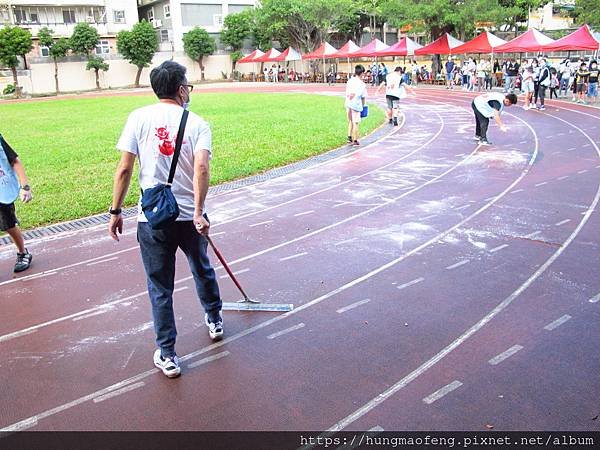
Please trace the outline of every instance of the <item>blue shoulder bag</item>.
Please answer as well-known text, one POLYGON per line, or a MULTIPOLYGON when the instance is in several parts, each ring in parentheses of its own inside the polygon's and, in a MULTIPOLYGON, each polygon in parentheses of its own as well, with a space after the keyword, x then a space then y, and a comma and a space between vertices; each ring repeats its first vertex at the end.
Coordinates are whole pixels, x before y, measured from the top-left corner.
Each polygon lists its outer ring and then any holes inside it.
POLYGON ((176 200, 171 189, 181 149, 186 124, 189 112, 184 110, 181 120, 177 136, 173 159, 171 164, 169 176, 166 184, 159 184, 142 192, 141 207, 152 229, 158 230, 167 228, 175 222, 179 215, 180 211, 176 200))

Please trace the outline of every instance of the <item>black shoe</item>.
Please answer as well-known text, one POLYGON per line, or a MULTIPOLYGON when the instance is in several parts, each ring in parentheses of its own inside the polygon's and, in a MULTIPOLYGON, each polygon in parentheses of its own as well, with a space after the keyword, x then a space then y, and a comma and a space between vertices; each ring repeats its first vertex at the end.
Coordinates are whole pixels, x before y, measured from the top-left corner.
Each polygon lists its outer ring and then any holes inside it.
POLYGON ((351 136, 348 136, 347 139, 348 143, 352 143, 353 141, 353 140, 351 136))
POLYGON ((389 123, 391 125, 393 122, 392 118, 391 120, 390 118, 388 121, 388 125, 389 123))
POLYGON ((16 273, 21 272, 26 270, 30 267, 32 259, 32 255, 31 255, 26 248, 25 253, 17 253, 17 259, 14 268, 14 272, 16 273))
POLYGON ((360 144, 358 140, 354 140, 352 144, 355 146, 359 146, 360 144))
POLYGON ((393 119, 393 124, 394 126, 398 126, 398 119, 396 118, 393 119))
POLYGON ((484 146, 488 146, 492 145, 491 142, 490 142, 486 139, 481 139, 479 142, 480 145, 484 146))

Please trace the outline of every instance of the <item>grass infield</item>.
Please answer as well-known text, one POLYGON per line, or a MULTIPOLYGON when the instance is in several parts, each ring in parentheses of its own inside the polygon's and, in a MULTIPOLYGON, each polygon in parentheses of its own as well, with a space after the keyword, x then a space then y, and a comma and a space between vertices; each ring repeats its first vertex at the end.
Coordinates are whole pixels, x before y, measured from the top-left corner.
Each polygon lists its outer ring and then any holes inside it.
MULTIPOLYGON (((155 97, 149 96, 125 96, 15 103, 0 105, 0 131, 19 155, 25 166, 35 199, 26 206, 17 200, 17 215, 24 229, 78 218, 106 211, 111 201, 113 175, 120 156, 115 146, 129 113, 134 109, 155 102, 155 97)), ((342 98, 304 94, 245 94, 200 93, 193 95, 190 110, 198 114, 210 123, 213 136, 213 159, 211 163, 211 184, 218 184, 255 174, 318 154, 342 145, 346 140, 346 120, 342 98)), ((371 107, 369 116, 361 126, 362 134, 369 133, 382 123, 384 114, 379 108, 371 107)), ((135 205, 139 194, 136 173, 126 200, 126 206, 135 205)))

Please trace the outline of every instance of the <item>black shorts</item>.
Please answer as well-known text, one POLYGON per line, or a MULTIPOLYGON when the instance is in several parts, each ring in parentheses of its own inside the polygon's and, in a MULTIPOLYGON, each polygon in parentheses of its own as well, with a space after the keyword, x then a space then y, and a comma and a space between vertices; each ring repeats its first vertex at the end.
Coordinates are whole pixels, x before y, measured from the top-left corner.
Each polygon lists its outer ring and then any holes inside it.
POLYGON ((587 91, 586 84, 582 83, 578 83, 576 88, 576 92, 579 93, 586 93, 587 91))
POLYGON ((0 231, 5 231, 9 229, 14 228, 18 223, 16 216, 14 202, 8 205, 0 203, 0 231))
POLYGON ((398 97, 389 95, 386 95, 387 104, 389 109, 393 109, 398 107, 400 99, 398 97))

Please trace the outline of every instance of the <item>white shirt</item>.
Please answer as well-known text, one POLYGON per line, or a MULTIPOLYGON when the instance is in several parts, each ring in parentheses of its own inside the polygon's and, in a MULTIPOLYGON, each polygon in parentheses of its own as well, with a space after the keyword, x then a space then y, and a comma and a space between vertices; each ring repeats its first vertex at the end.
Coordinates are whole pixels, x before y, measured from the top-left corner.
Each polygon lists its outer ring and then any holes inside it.
MULTIPOLYGON (((142 190, 150 188, 160 183, 165 184, 168 180, 169 173, 177 135, 183 111, 181 107, 175 104, 165 103, 158 103, 140 108, 131 113, 116 147, 121 151, 126 151, 137 155, 140 164, 139 183, 142 190)), ((210 158, 212 150, 212 140, 210 127, 205 121, 190 111, 187 121, 179 159, 172 186, 172 191, 177 201, 180 211, 178 221, 192 220, 195 208, 193 183, 194 167, 194 156, 201 151, 208 151, 210 158)), ((148 222, 141 209, 141 197, 138 206, 138 222, 148 222)))
POLYGON ((348 81, 346 87, 345 107, 351 109, 355 111, 361 112, 363 108, 362 98, 366 99, 367 95, 367 89, 365 83, 357 76, 352 76, 348 81))
POLYGON ((393 72, 387 75, 386 82, 386 95, 392 96, 400 98, 405 94, 401 91, 405 88, 401 87, 402 81, 402 77, 399 72, 393 72))
POLYGON ((474 104, 477 109, 484 117, 491 118, 495 116, 496 112, 501 113, 504 108, 504 104, 505 94, 501 93, 496 93, 494 92, 478 96, 474 100, 474 104), (494 100, 500 102, 500 112, 490 106, 488 102, 494 100))

